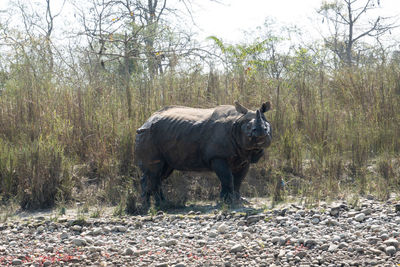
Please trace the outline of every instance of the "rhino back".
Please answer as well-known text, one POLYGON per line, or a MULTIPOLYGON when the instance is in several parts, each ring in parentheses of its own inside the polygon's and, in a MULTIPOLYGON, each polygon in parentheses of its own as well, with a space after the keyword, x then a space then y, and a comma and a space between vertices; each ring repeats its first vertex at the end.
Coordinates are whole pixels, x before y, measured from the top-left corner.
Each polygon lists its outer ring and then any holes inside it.
POLYGON ((206 170, 210 169, 209 162, 213 157, 228 157, 235 152, 232 146, 231 133, 232 126, 234 122, 240 115, 236 111, 233 106, 220 106, 214 109, 199 109, 173 106, 165 108, 157 112, 144 124, 149 130, 152 142, 157 149, 160 157, 168 163, 172 168, 180 170, 190 170, 197 171, 206 170))

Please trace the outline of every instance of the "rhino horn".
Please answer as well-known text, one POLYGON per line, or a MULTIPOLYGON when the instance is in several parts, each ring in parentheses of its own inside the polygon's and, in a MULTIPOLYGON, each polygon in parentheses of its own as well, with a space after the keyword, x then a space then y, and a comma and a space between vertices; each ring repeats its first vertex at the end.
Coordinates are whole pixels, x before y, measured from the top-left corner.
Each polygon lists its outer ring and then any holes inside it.
POLYGON ((258 133, 259 132, 263 132, 263 121, 261 115, 261 113, 258 109, 256 112, 256 118, 255 125, 258 133))
POLYGON ((243 106, 236 100, 235 102, 234 100, 234 103, 236 111, 240 112, 238 113, 246 114, 248 111, 248 109, 243 106))

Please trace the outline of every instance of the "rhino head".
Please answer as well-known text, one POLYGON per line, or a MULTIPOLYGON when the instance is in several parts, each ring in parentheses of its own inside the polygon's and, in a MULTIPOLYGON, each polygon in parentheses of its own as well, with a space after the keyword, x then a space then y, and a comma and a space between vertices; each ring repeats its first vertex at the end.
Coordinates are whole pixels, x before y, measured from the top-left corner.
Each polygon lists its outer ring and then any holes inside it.
POLYGON ((237 136, 236 137, 238 143, 241 148, 247 150, 255 150, 267 148, 271 143, 272 136, 271 127, 270 123, 265 119, 264 113, 269 110, 271 106, 270 102, 263 103, 259 110, 253 111, 247 109, 237 102, 235 102, 235 107, 238 112, 244 114, 239 121, 240 127, 239 132, 240 133, 236 132, 237 136))

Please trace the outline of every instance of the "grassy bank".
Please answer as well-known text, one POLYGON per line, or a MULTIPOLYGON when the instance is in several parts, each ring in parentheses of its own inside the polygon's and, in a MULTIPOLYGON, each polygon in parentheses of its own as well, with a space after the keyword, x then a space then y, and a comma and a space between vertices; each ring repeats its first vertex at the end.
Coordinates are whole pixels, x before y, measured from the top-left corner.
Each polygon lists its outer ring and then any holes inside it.
MULTIPOLYGON (((96 73, 95 77, 90 76, 91 72, 79 66, 76 72, 57 74, 41 68, 45 65, 22 57, 22 61, 17 61, 2 78, 2 89, 0 93, 0 195, 3 204, 11 200, 17 201, 23 209, 44 208, 71 201, 89 202, 95 204, 101 202, 113 204, 121 203, 129 190, 137 194, 139 189, 138 182, 140 173, 133 163, 133 151, 135 131, 153 112, 166 105, 185 105, 195 107, 212 107, 219 104, 231 104, 236 99, 249 108, 257 108, 263 100, 271 100, 273 108, 267 115, 274 128, 273 143, 263 160, 252 168, 243 187, 244 196, 270 196, 279 201, 289 193, 309 200, 342 196, 348 192, 360 194, 372 194, 382 199, 400 188, 400 69, 398 64, 388 64, 374 67, 328 70, 303 67, 288 73, 285 78, 272 78, 262 71, 248 72, 244 70, 203 73, 198 71, 180 72, 168 72, 149 79, 142 76, 133 78, 128 84, 117 74, 104 71, 96 73)), ((165 185, 169 197, 180 203, 194 199, 215 199, 218 194, 218 182, 214 175, 175 173, 165 185)))

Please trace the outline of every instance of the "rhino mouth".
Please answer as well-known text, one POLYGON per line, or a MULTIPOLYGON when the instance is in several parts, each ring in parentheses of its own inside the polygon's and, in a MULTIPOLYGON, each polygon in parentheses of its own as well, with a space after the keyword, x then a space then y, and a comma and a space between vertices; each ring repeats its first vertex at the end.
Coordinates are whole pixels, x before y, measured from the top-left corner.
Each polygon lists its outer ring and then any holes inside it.
POLYGON ((253 140, 253 142, 256 148, 264 147, 268 147, 270 145, 271 141, 271 139, 269 135, 267 135, 265 136, 255 137, 253 140))
POLYGON ((267 139, 266 141, 266 138, 263 138, 259 140, 255 143, 260 146, 266 143, 267 139))

